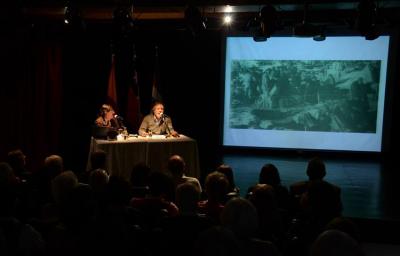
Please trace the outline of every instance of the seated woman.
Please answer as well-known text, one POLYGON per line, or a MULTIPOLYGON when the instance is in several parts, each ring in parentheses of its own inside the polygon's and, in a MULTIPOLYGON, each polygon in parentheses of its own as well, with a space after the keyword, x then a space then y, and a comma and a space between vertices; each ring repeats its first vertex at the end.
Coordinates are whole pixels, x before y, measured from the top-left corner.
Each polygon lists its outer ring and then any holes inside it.
POLYGON ((96 120, 95 119, 95 124, 100 127, 112 127, 117 129, 121 127, 120 126, 119 122, 115 117, 115 112, 111 106, 107 104, 103 104, 100 109, 99 114, 96 120))
POLYGON ((122 125, 116 117, 115 112, 111 106, 107 104, 103 104, 100 109, 97 119, 95 120, 95 124, 93 128, 93 136, 96 138, 100 138, 104 139, 107 138, 111 139, 115 139, 118 133, 118 129, 122 129, 122 125))

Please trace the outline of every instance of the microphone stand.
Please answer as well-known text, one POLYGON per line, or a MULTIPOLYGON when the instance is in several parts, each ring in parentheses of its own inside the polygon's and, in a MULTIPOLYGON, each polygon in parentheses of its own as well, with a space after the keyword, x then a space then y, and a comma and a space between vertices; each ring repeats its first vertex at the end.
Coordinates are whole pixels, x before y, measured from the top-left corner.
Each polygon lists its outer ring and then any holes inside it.
POLYGON ((167 138, 171 136, 171 132, 170 129, 166 120, 167 120, 167 118, 164 114, 162 118, 165 125, 166 125, 167 135, 165 137, 167 138))

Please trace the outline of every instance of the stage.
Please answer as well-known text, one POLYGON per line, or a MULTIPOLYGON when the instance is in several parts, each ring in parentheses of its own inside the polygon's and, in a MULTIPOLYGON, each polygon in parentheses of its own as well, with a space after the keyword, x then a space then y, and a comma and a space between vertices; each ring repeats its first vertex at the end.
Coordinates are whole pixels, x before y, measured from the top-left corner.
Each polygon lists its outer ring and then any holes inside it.
MULTIPOLYGON (((400 220, 400 207, 396 199, 395 194, 397 190, 396 186, 399 174, 394 173, 396 169, 391 170, 379 161, 375 160, 356 160, 324 159, 326 164, 327 174, 325 178, 328 181, 337 185, 342 189, 343 215, 348 217, 357 218, 385 220, 400 220)), ((289 157, 247 156, 236 154, 225 154, 223 157, 223 162, 233 167, 235 177, 236 185, 240 187, 241 195, 244 196, 248 187, 258 182, 258 176, 262 166, 267 163, 272 163, 278 168, 283 185, 288 186, 294 182, 307 179, 306 172, 306 168, 309 158, 303 157, 289 157)))

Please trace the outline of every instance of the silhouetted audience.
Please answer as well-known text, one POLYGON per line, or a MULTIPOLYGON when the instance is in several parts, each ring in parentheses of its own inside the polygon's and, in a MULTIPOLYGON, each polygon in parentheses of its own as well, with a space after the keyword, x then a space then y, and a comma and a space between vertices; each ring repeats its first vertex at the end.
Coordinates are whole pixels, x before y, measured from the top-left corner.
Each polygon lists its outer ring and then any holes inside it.
POLYGON ((179 215, 173 217, 165 218, 162 222, 161 229, 162 227, 162 243, 163 251, 169 250, 175 253, 174 255, 194 255, 194 245, 200 233, 210 227, 214 224, 211 219, 203 214, 199 214, 197 204, 200 199, 200 193, 196 185, 190 182, 186 182, 178 185, 176 192, 176 203, 179 209, 179 215))
POLYGON ((285 244, 287 224, 286 223, 288 217, 286 212, 283 213, 277 206, 276 198, 274 189, 271 185, 265 184, 257 184, 253 189, 248 199, 255 207, 257 211, 258 215, 259 227, 257 231, 257 237, 266 240, 273 242, 277 246, 282 250, 285 244))
POLYGON ((199 202, 198 206, 199 208, 199 212, 204 214, 211 218, 218 224, 220 220, 220 214, 224 207, 229 189, 229 182, 227 178, 224 174, 215 171, 207 175, 205 182, 205 189, 206 199, 199 202))
POLYGON ((229 182, 229 186, 228 197, 230 198, 241 195, 240 194, 240 189, 236 186, 234 176, 233 170, 231 166, 224 164, 222 164, 217 167, 216 171, 224 174, 227 178, 229 182))
POLYGON ((279 255, 279 251, 272 242, 264 240, 256 239, 256 233, 258 229, 258 215, 256 209, 251 202, 244 198, 236 197, 227 202, 221 214, 221 225, 233 231, 234 234, 238 240, 241 247, 245 255, 270 255, 272 256, 279 255))
MULTIPOLYGON (((273 187, 277 205, 280 208, 288 211, 291 207, 290 202, 289 192, 287 188, 281 184, 281 180, 280 175, 278 169, 274 164, 269 163, 267 164, 266 164, 262 167, 259 175, 259 179, 258 183, 261 184, 267 184, 273 187)), ((248 191, 248 196, 250 196, 252 192, 253 187, 250 187, 248 191)))
POLYGON ((17 180, 9 164, 2 162, 0 165, 0 255, 43 255, 45 247, 45 243, 42 238, 41 234, 35 230, 32 226, 23 223, 16 218, 14 214, 15 212, 15 207, 18 199, 17 194, 17 180))
POLYGON ((173 202, 171 199, 175 195, 173 182, 170 176, 165 173, 161 172, 152 172, 149 177, 150 194, 143 198, 133 197, 130 201, 130 206, 140 211, 143 215, 145 219, 145 229, 151 229, 159 226, 163 218, 177 216, 179 213, 179 209, 173 202))
POLYGON ((202 189, 199 181, 197 178, 188 176, 185 175, 186 169, 186 164, 184 160, 181 156, 177 155, 173 155, 168 159, 168 163, 167 164, 169 173, 171 174, 175 185, 175 188, 179 185, 183 183, 189 182, 195 184, 195 185, 200 192, 202 192, 202 189))
POLYGON ((92 152, 90 156, 90 169, 83 172, 80 178, 80 181, 87 184, 89 183, 89 179, 92 172, 93 171, 99 169, 104 171, 108 174, 109 174, 106 167, 107 159, 107 154, 105 151, 101 150, 97 150, 93 152, 92 152))
POLYGON ((134 165, 131 171, 130 180, 130 181, 132 188, 132 196, 135 197, 143 197, 147 196, 150 192, 149 183, 149 176, 151 172, 151 170, 149 166, 143 162, 141 162, 134 165))
POLYGON ((349 235, 341 231, 337 230, 329 230, 320 234, 312 245, 309 256, 364 256, 365 254, 360 244, 349 235))
POLYGON ((8 152, 7 157, 7 163, 11 166, 16 177, 23 183, 30 181, 30 180, 32 173, 26 169, 26 157, 22 150, 19 149, 8 152))

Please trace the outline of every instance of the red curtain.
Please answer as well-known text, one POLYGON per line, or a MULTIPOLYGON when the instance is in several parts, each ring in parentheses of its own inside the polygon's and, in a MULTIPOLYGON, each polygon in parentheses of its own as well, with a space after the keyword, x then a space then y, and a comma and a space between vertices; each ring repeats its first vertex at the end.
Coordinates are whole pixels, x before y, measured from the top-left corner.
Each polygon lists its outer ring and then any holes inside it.
POLYGON ((1 129, 2 136, 1 141, 1 156, 4 157, 8 151, 20 148, 27 156, 28 169, 35 170, 41 166, 46 155, 59 153, 60 134, 62 110, 62 74, 61 70, 62 48, 58 42, 27 40, 26 35, 17 35, 9 41, 9 51, 4 58, 9 64, 5 73, 5 83, 3 88, 5 93, 1 93, 0 100, 5 104, 3 108, 6 110, 4 118, 5 122, 1 129))

